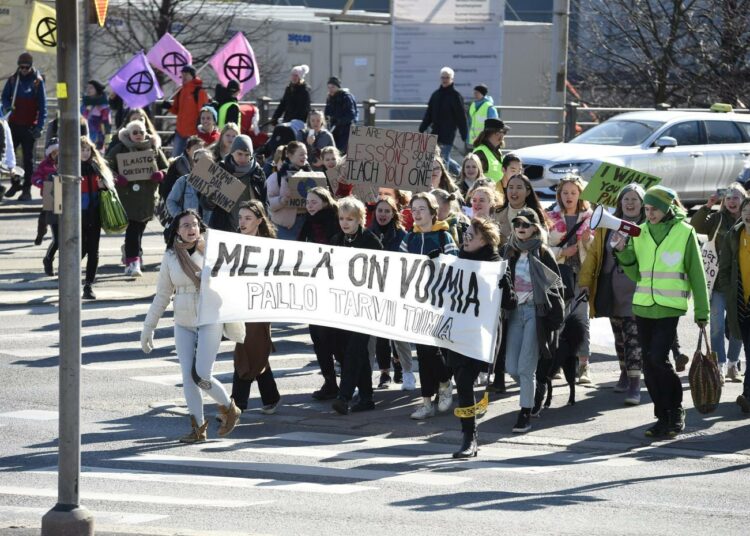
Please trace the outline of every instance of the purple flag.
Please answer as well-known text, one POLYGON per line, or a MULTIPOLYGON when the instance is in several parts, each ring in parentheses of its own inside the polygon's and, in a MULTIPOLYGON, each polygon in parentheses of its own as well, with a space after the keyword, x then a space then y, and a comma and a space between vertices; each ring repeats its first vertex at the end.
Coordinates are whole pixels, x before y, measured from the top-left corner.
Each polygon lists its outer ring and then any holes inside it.
POLYGON ((216 73, 221 84, 226 86, 230 80, 236 80, 240 83, 241 89, 240 98, 259 84, 259 68, 252 48, 242 32, 237 32, 233 38, 220 50, 213 56, 209 62, 211 66, 216 73))
POLYGON ((127 63, 110 79, 109 84, 116 94, 120 96, 129 108, 141 108, 147 106, 156 100, 163 98, 163 93, 153 72, 142 51, 137 54, 127 63))
POLYGON ((165 33, 162 37, 152 48, 146 56, 148 60, 154 67, 167 75, 178 85, 182 83, 180 75, 183 66, 192 64, 192 56, 190 52, 169 33, 165 33))

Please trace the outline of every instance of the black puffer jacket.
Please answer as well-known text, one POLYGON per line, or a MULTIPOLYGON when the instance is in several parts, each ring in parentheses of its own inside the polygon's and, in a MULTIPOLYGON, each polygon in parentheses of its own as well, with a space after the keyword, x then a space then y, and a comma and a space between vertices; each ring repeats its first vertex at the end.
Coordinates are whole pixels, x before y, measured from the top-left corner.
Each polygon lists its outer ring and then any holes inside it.
POLYGON ((298 236, 299 241, 316 243, 321 244, 331 244, 334 237, 341 231, 339 226, 337 213, 332 207, 327 206, 315 214, 307 216, 298 236))
POLYGON ((337 246, 352 247, 364 249, 382 250, 383 246, 381 242, 374 233, 369 230, 364 228, 360 225, 356 233, 352 236, 347 235, 340 231, 331 241, 331 245, 337 246))
POLYGON ((311 108, 311 99, 310 88, 305 81, 299 84, 290 83, 286 88, 279 105, 271 118, 276 124, 283 113, 283 122, 285 123, 295 119, 306 122, 311 108))
POLYGON ((432 133, 437 135, 439 144, 453 144, 455 138, 456 130, 459 130, 462 139, 467 139, 468 131, 466 114, 463 97, 455 88, 452 83, 449 87, 439 87, 430 98, 427 109, 419 129, 420 134, 430 128, 432 133))

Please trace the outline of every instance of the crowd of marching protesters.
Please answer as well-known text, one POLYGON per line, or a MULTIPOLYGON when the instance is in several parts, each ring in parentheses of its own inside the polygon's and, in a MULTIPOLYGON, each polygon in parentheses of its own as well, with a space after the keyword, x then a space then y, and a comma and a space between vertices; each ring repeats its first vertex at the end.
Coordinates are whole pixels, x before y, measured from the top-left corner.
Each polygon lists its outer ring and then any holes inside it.
MULTIPOLYGON (((689 219, 674 190, 629 184, 619 192, 613 216, 641 227, 638 237, 591 225, 592 207, 582 196, 586 182, 573 173, 560 180, 553 206, 545 210, 523 170, 523 161, 502 149, 508 128, 498 116, 485 85, 476 85, 468 116, 453 83, 454 71, 445 67, 419 129, 437 134, 439 150, 433 161, 431 192, 414 193, 384 188, 363 195, 343 172, 350 125, 357 122, 356 102, 337 77, 329 79, 326 110, 312 110, 307 66, 295 66, 272 123, 294 131, 292 139, 262 135, 255 114, 246 115, 238 103, 239 84, 222 87, 212 102, 192 66, 182 68, 182 89, 163 107, 178 117, 170 160, 146 110, 118 108, 97 81, 89 81, 82 107, 81 177, 83 255, 88 256, 83 298, 94 299, 101 225, 98 209, 101 191, 116 191, 128 218, 121 255, 126 276, 142 276, 142 238, 147 225, 156 215, 165 228, 166 251, 161 261, 155 298, 145 319, 141 342, 144 352, 151 352, 155 327, 171 301, 174 306, 174 336, 192 428, 180 442, 206 441, 209 421, 203 411, 203 392, 219 404, 219 436, 230 433, 247 407, 251 384, 257 381, 264 414, 276 413, 282 399, 268 359, 273 347, 270 322, 198 326, 198 300, 207 228, 257 236, 345 247, 407 252, 436 258, 443 254, 483 262, 508 261, 502 281, 501 332, 494 363, 488 364, 440 347, 385 339, 325 326, 309 325, 309 334, 324 383, 310 395, 342 415, 376 410, 375 391, 399 383, 407 392, 419 387, 421 398, 410 418, 424 420, 457 407, 464 438, 455 458, 477 456, 477 385, 489 393, 506 393, 506 374, 519 385, 518 416, 512 432, 525 433, 542 410, 540 364, 553 360, 568 324, 578 327, 566 345, 577 365, 576 382, 592 384, 590 318, 609 318, 621 374, 614 389, 628 406, 641 403, 641 378, 654 405, 655 421, 644 432, 650 437, 677 437, 686 426, 679 373, 687 366, 682 355, 673 366, 669 355, 677 341, 677 321, 688 312, 691 295, 694 322, 703 330, 709 325, 723 380, 741 382, 740 351, 750 356, 750 198, 738 182, 711 198, 689 219), (202 159, 212 160, 244 184, 244 193, 229 212, 200 194, 186 178, 202 159), (290 202, 289 179, 298 171, 327 170, 328 186, 310 189, 302 214, 290 202), (129 181, 118 167, 118 154, 151 150, 157 167, 148 180, 129 181), (232 393, 211 375, 222 335, 236 342, 232 393), (708 235, 718 254, 718 277, 707 282, 697 233, 708 235), (466 141, 467 153, 460 163, 451 158, 456 131, 466 141), (373 386, 373 363, 381 374, 373 386)), ((49 188, 59 148, 56 138, 49 137, 44 159, 29 178, 29 184, 49 188)), ((40 245, 48 225, 54 235, 43 261, 44 272, 53 275, 58 232, 54 214, 44 211, 35 242, 40 245)), ((750 414, 750 375, 746 374, 737 405, 750 414)), ((19 57, 19 78, 31 67, 30 55, 19 57)), ((25 181, 15 189, 27 192, 25 181)))

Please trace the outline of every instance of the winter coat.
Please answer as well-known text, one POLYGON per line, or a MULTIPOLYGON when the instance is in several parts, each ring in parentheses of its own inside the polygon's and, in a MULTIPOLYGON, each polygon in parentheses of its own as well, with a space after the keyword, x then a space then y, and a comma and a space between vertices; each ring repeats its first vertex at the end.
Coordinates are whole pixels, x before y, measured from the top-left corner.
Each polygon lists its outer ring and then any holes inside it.
MULTIPOLYGON (((57 163, 51 156, 47 156, 41 161, 32 175, 32 184, 39 188, 41 193, 43 193, 45 187, 49 188, 53 188, 53 176, 57 174, 57 163)), ((52 225, 58 223, 58 215, 53 213, 52 211, 44 211, 46 219, 46 223, 52 225)))
POLYGON ((193 186, 188 183, 187 179, 188 175, 184 175, 178 179, 166 200, 166 206, 169 213, 172 218, 176 217, 181 212, 188 209, 200 210, 200 196, 193 186))
POLYGON ((203 141, 206 146, 210 146, 219 140, 220 136, 220 130, 216 129, 210 132, 206 132, 202 125, 198 125, 197 130, 197 136, 203 141))
POLYGON ((245 325, 245 338, 243 343, 237 343, 234 350, 234 369, 240 379, 247 380, 253 380, 265 370, 268 366, 270 353, 275 350, 271 337, 270 323, 266 322, 247 322, 245 325))
POLYGON ((46 91, 44 79, 39 71, 33 68, 25 75, 14 74, 7 80, 2 92, 2 115, 11 112, 7 122, 11 125, 34 127, 40 131, 46 123, 47 111, 46 91), (15 103, 12 99, 15 91, 15 103))
POLYGON ((229 213, 217 206, 211 206, 212 212, 209 223, 212 228, 223 230, 229 232, 235 232, 239 227, 239 214, 240 206, 242 202, 256 199, 266 205, 266 183, 265 176, 261 167, 254 158, 250 160, 249 170, 241 174, 236 171, 236 164, 232 156, 228 155, 219 165, 241 182, 242 182, 245 188, 229 213))
POLYGON ((362 249, 383 250, 383 245, 376 235, 369 230, 364 228, 360 225, 356 233, 352 236, 347 235, 340 231, 340 232, 335 235, 331 241, 331 245, 347 247, 353 247, 362 249))
POLYGON ((463 97, 455 88, 453 84, 447 87, 439 87, 430 97, 426 111, 419 128, 420 134, 431 128, 432 133, 437 135, 439 144, 453 144, 457 129, 460 133, 462 139, 466 139, 468 135, 468 128, 463 97))
POLYGON ((285 89, 284 93, 280 102, 272 117, 272 120, 275 124, 283 114, 283 123, 296 119, 306 123, 311 107, 311 90, 305 81, 298 84, 290 83, 285 89))
MULTIPOLYGON (((130 221, 147 222, 153 218, 156 199, 156 193, 159 183, 149 180, 143 181, 133 181, 123 186, 115 186, 126 213, 130 221)), ((168 161, 153 139, 147 135, 144 142, 136 145, 130 139, 126 130, 122 129, 118 134, 119 144, 108 153, 108 161, 110 168, 115 176, 119 175, 117 155, 122 153, 142 151, 151 148, 155 153, 158 170, 166 170, 168 166, 168 161)))
POLYGON ((175 130, 178 135, 184 138, 198 134, 197 128, 199 121, 200 110, 209 102, 209 98, 206 92, 202 87, 202 80, 197 77, 183 85, 176 95, 169 112, 175 115, 177 120, 175 130))
MULTIPOLYGON (((556 205, 553 209, 547 212, 550 223, 549 239, 550 248, 560 264, 565 263, 566 257, 561 254, 562 250, 565 246, 560 247, 559 242, 568 232, 564 215, 560 210, 559 206, 556 205)), ((581 242, 584 231, 590 229, 589 222, 592 212, 590 208, 578 214, 577 223, 583 221, 583 223, 576 231, 576 243, 581 242)), ((578 256, 581 264, 583 264, 586 258, 587 252, 593 240, 593 232, 588 242, 578 249, 578 256)))
POLYGON ((159 185, 159 196, 163 199, 167 199, 177 180, 181 177, 190 174, 192 166, 186 154, 183 154, 170 162, 164 180, 159 185))
MULTIPOLYGON (((556 348, 558 336, 558 332, 547 329, 544 322, 540 321, 542 317, 537 316, 536 327, 537 340, 541 359, 551 359, 556 348)), ((559 274, 559 269, 553 253, 547 246, 543 245, 537 250, 528 252, 529 256, 533 254, 537 255, 547 268, 559 274)), ((500 256, 508 261, 508 272, 512 283, 515 279, 515 269, 519 256, 518 252, 514 251, 508 243, 500 249, 500 256)), ((561 295, 558 299, 562 300, 561 295)))
POLYGON ((394 222, 392 221, 384 227, 379 225, 374 219, 369 228, 379 239, 383 245, 384 250, 389 251, 399 251, 400 246, 404 239, 407 233, 404 229, 397 229, 394 222))
POLYGON ((309 242, 321 244, 330 244, 333 237, 341 231, 338 221, 338 217, 336 212, 332 207, 327 206, 313 215, 308 214, 298 236, 298 240, 304 242, 309 242))
POLYGON ((449 227, 447 223, 437 220, 429 231, 423 232, 415 224, 413 232, 407 233, 400 246, 399 251, 417 254, 427 255, 431 258, 436 257, 440 254, 454 255, 458 255, 458 249, 449 232, 449 227))
POLYGON ((717 278, 717 283, 725 294, 726 304, 726 320, 729 333, 731 337, 742 339, 740 328, 738 309, 740 274, 739 257, 740 238, 744 223, 740 221, 729 230, 725 235, 722 247, 724 254, 719 257, 719 270, 717 278))
MULTIPOLYGON (((709 241, 716 235, 715 244, 717 256, 720 262, 723 246, 725 242, 725 237, 733 227, 737 221, 728 211, 723 208, 715 212, 709 209, 705 205, 700 207, 696 213, 691 218, 690 223, 695 229, 697 233, 707 235, 709 241)), ((712 290, 721 291, 725 290, 719 285, 718 278, 712 290)))
POLYGON ((346 152, 351 125, 357 122, 358 118, 357 104, 353 95, 345 89, 339 89, 333 96, 329 95, 326 100, 324 115, 327 117, 328 125, 332 132, 336 145, 342 152, 346 152))
MULTIPOLYGON (((197 328, 198 318, 199 291, 180 265, 177 255, 174 250, 169 249, 164 254, 160 267, 155 296, 144 321, 144 325, 149 328, 155 328, 159 320, 163 315, 170 302, 173 301, 174 324, 188 328, 197 328)), ((192 261, 199 267, 203 267, 204 257, 197 249, 191 255, 192 261)))
MULTIPOLYGON (((278 171, 271 174, 266 181, 266 188, 270 219, 275 225, 290 229, 294 226, 298 212, 296 207, 292 207, 282 204, 281 197, 290 197, 288 186, 288 177, 300 170, 291 166, 288 159, 278 171)), ((302 169, 306 171, 311 171, 309 165, 302 169)))

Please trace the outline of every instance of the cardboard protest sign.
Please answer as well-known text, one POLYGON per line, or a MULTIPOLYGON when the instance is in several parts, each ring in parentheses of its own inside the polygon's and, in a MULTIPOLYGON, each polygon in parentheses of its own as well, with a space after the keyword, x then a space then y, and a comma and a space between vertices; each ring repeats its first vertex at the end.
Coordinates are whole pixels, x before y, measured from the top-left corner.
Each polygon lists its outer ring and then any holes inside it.
POLYGON ((507 262, 481 262, 445 255, 432 259, 424 255, 343 247, 320 248, 318 244, 256 237, 210 229, 208 233, 200 290, 199 325, 236 321, 301 323, 323 325, 393 339, 446 348, 481 361, 490 362, 494 359, 502 294, 497 285, 507 266, 507 262))
POLYGON ((384 187, 408 190, 414 192, 428 191, 432 189, 431 182, 432 167, 437 143, 437 136, 432 134, 422 134, 415 132, 404 132, 382 128, 352 125, 350 136, 345 174, 353 184, 362 184, 376 188, 384 187))
POLYGON ((582 198, 596 204, 615 207, 618 194, 621 189, 628 184, 636 182, 646 189, 661 183, 661 178, 629 168, 612 164, 606 162, 601 164, 588 183, 582 194, 582 198))
POLYGON ((146 150, 142 151, 138 151, 121 153, 117 155, 117 161, 119 174, 123 176, 129 181, 141 181, 150 180, 152 174, 158 170, 155 154, 152 150, 146 150))
POLYGON ((203 157, 194 166, 187 178, 188 183, 192 186, 203 196, 227 212, 231 211, 246 187, 241 181, 209 159, 203 157))
POLYGON ((298 212, 302 213, 306 212, 306 200, 308 191, 316 187, 321 187, 328 188, 326 174, 321 172, 297 172, 296 174, 288 178, 289 198, 289 207, 296 207, 298 212))
POLYGON ((42 191, 42 210, 52 212, 55 214, 62 214, 62 178, 58 175, 54 175, 52 181, 45 181, 42 191))

